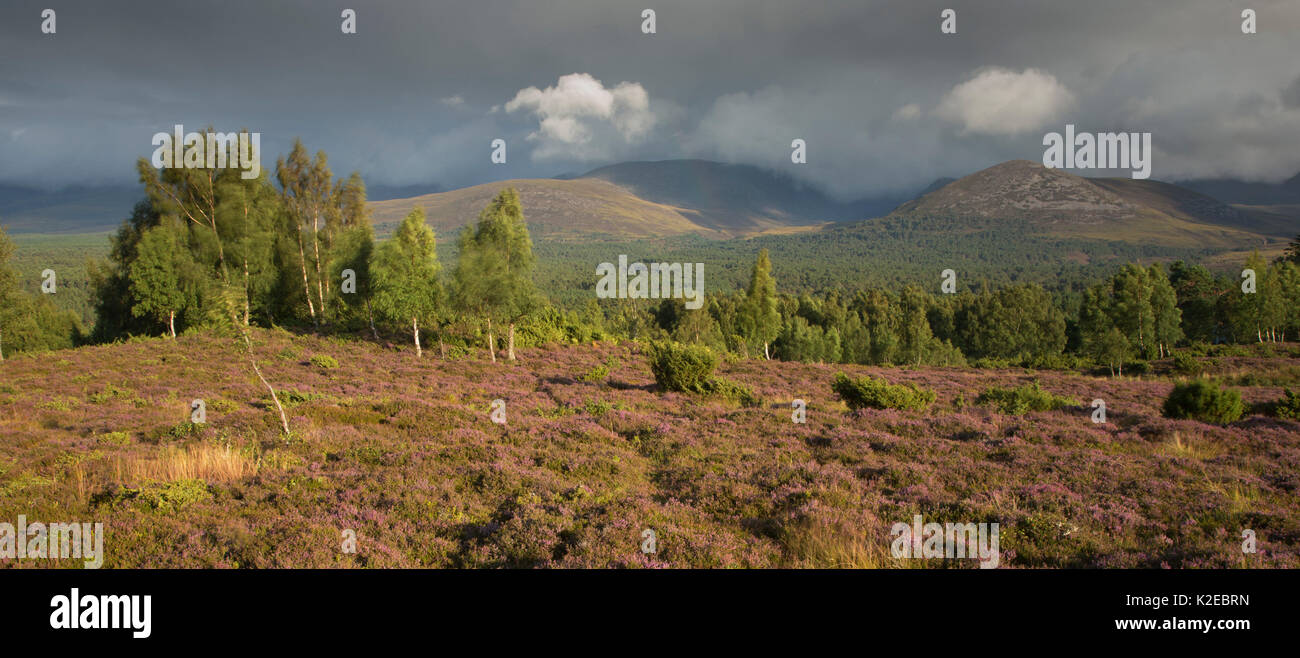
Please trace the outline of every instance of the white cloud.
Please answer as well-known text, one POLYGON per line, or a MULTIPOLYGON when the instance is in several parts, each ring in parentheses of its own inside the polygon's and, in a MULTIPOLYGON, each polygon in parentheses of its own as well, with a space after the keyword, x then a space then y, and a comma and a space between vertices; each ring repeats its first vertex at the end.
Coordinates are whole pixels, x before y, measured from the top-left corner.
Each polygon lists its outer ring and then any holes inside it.
POLYGON ((457 94, 449 97, 445 97, 439 100, 441 103, 449 107, 458 107, 464 105, 465 101, 461 95, 457 94))
POLYGON ((586 160, 608 158, 621 145, 640 143, 656 125, 657 117, 651 109, 648 93, 639 83, 621 82, 610 90, 588 73, 573 73, 559 78, 556 85, 542 89, 533 86, 521 90, 503 107, 507 113, 524 112, 539 119, 539 127, 526 138, 538 143, 532 155, 534 159, 550 159, 567 158, 586 160))
POLYGON ((996 135, 1015 135, 1039 129, 1057 117, 1074 103, 1074 95, 1052 75, 1034 68, 1028 68, 1019 73, 1005 68, 993 67, 981 70, 968 80, 953 87, 941 100, 935 110, 936 116, 961 125, 963 132, 996 135))

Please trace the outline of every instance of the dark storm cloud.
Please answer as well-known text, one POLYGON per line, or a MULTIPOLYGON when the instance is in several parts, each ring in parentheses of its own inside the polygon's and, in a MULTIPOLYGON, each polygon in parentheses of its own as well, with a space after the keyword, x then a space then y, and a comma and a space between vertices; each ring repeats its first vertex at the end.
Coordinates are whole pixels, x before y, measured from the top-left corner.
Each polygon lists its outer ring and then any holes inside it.
POLYGON ((1242 35, 1240 10, 1216 0, 1053 2, 877 2, 817 0, 467 0, 463 2, 59 2, 19 0, 0 9, 0 182, 55 184, 131 181, 134 159, 151 154, 150 136, 174 125, 260 131, 267 167, 297 137, 329 153, 336 173, 359 168, 372 183, 464 185, 491 179, 579 172, 614 160, 705 157, 785 169, 845 197, 919 187, 940 176, 960 175, 1005 159, 1042 157, 1042 134, 1070 122, 1090 131, 1132 130, 1153 132, 1155 178, 1230 176, 1276 181, 1300 170, 1300 5, 1284 0, 1254 1, 1260 34, 1242 35), (509 164, 490 165, 488 145, 497 136, 509 141, 509 164), (958 35, 939 34, 939 11, 950 6, 958 11, 958 35), (55 4, 58 34, 40 34, 40 10, 55 4), (344 6, 358 11, 358 34, 344 36, 339 29, 344 6), (790 141, 808 140, 808 165, 790 165, 790 141), (658 34, 641 35, 641 10, 656 9, 658 34))

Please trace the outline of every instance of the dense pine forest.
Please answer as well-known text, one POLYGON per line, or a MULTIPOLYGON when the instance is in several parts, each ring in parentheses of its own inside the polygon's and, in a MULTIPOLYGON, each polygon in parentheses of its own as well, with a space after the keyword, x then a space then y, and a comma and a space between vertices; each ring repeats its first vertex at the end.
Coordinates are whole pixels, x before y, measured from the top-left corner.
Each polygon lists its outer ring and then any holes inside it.
POLYGON ((996 234, 941 238, 942 232, 871 222, 808 239, 783 236, 728 241, 711 252, 687 239, 665 247, 670 253, 704 261, 711 291, 701 312, 688 312, 682 299, 596 301, 594 264, 617 256, 605 251, 631 245, 587 245, 579 251, 532 243, 518 195, 506 188, 453 239, 435 235, 416 207, 387 240, 377 241, 361 176, 335 177, 323 152, 313 155, 300 142, 260 178, 245 180, 233 169, 156 169, 143 159, 136 165, 146 196, 110 240, 107 258, 88 264, 85 279, 62 284, 84 286, 94 320, 87 324, 15 272, 13 243, 0 233, 0 351, 7 355, 201 330, 232 332, 247 326, 279 327, 415 346, 417 356, 434 343, 439 353, 485 349, 487 358, 514 358, 514 347, 622 338, 693 343, 742 357, 809 362, 881 365, 1023 365, 1044 368, 1099 368, 1118 374, 1189 345, 1203 353, 1212 345, 1278 342, 1300 333, 1300 238, 1274 263, 1255 255, 1242 265, 1242 279, 1179 259, 1167 265, 1133 249, 1132 262, 1035 270, 1039 276, 1017 276, 1014 268, 971 276, 953 274, 951 286, 942 287, 943 253, 956 249, 967 256, 951 262, 967 273, 971 250, 1009 262, 1015 258, 996 234), (890 259, 850 258, 840 281, 833 272, 791 266, 787 281, 767 247, 784 254, 794 240, 813 250, 836 238, 842 249, 870 245, 864 237, 884 232, 927 243, 931 259, 907 269, 890 259))

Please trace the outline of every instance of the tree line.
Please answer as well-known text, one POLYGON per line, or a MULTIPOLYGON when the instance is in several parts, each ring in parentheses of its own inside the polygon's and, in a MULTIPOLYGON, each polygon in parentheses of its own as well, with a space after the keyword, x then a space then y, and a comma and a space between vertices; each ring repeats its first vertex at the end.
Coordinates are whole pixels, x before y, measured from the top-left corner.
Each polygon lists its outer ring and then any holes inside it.
POLYGON ((938 295, 911 284, 896 292, 874 287, 847 293, 833 290, 818 294, 778 295, 766 250, 760 252, 747 289, 734 295, 712 295, 703 313, 687 313, 679 300, 665 300, 654 309, 649 327, 628 323, 629 333, 705 344, 717 350, 797 361, 883 365, 1019 365, 1062 368, 1094 363, 1120 373, 1128 363, 1168 357, 1175 346, 1194 344, 1276 342, 1300 336, 1300 236, 1284 256, 1271 263, 1255 252, 1245 264, 1255 284, 1249 293, 1238 280, 1184 262, 1124 265, 1110 277, 1087 287, 1079 297, 1055 295, 1035 283, 938 295))

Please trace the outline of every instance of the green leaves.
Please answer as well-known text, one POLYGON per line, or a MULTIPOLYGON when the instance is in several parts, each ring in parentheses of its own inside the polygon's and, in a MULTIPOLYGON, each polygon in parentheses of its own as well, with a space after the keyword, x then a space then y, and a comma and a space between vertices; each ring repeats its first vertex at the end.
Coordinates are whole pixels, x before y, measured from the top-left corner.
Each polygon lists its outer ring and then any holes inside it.
POLYGON ((453 277, 456 294, 456 306, 477 316, 501 321, 512 322, 534 311, 539 304, 539 297, 533 282, 533 272, 535 264, 531 241, 517 193, 513 188, 505 188, 480 213, 477 224, 463 228, 458 241, 459 257, 453 277))
POLYGON ((1206 379, 1197 379, 1190 382, 1176 385, 1163 405, 1163 412, 1166 417, 1175 418, 1194 419, 1213 424, 1228 424, 1240 418, 1245 410, 1241 396, 1236 390, 1222 389, 1206 379))
POLYGON ((850 409, 856 410, 864 408, 912 410, 922 411, 928 408, 936 400, 936 395, 933 391, 922 389, 914 385, 893 385, 882 379, 877 379, 865 376, 853 380, 842 372, 837 374, 832 384, 832 388, 844 401, 850 409))
POLYGON ((136 257, 129 266, 130 292, 135 301, 130 311, 137 317, 150 317, 164 324, 174 336, 174 318, 196 304, 202 280, 198 267, 179 239, 176 225, 165 224, 148 229, 142 235, 138 244, 136 257))
POLYGON ((392 239, 380 245, 370 267, 373 280, 375 308, 380 314, 397 323, 406 324, 415 318, 428 323, 435 320, 443 298, 439 277, 440 267, 437 258, 435 233, 426 223, 423 208, 416 207, 405 218, 392 239))

